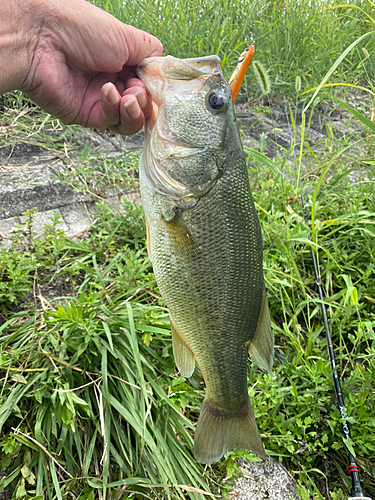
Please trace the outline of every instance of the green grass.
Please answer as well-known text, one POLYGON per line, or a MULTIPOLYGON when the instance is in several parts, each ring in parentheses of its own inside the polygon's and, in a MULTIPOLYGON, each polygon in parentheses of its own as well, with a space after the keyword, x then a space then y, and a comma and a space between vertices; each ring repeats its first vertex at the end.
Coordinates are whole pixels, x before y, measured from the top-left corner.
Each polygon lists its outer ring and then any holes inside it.
MULTIPOLYGON (((94 0, 95 5, 102 7, 123 21, 153 34, 161 40, 164 46, 164 53, 180 57, 194 57, 216 54, 222 58, 225 73, 228 79, 236 64, 238 57, 249 42, 255 41, 256 47, 254 58, 264 64, 269 70, 275 96, 286 95, 292 98, 296 96, 295 81, 298 76, 301 80, 301 92, 318 85, 326 72, 347 46, 374 27, 374 6, 370 0, 354 0, 346 7, 341 0, 312 0, 308 2, 297 0, 279 0, 271 2, 267 0, 216 1, 200 0, 169 0, 150 2, 142 0, 124 3, 120 0, 94 0)), ((332 82, 364 83, 371 86, 375 76, 375 66, 372 60, 375 49, 375 38, 371 37, 365 40, 351 52, 350 56, 345 59, 338 72, 333 75, 332 82), (368 59, 363 49, 369 54, 368 59)), ((250 70, 243 87, 248 96, 261 93, 255 82, 254 74, 250 70)))
MULTIPOLYGON (((340 437, 341 424, 333 391, 325 337, 309 248, 309 230, 304 224, 299 201, 296 197, 295 184, 271 181, 262 196, 260 216, 266 244, 264 259, 265 275, 278 343, 277 351, 284 361, 276 369, 277 381, 272 384, 271 379, 256 388, 260 392, 270 392, 269 406, 264 406, 263 397, 259 395, 264 416, 271 414, 271 447, 279 455, 281 442, 285 453, 292 452, 291 461, 299 472, 313 468, 325 473, 331 492, 334 487, 334 470, 346 469, 346 451, 340 437), (279 390, 292 391, 293 397, 276 397, 279 390), (325 469, 320 465, 324 454, 326 458, 325 469)), ((318 256, 331 329, 352 432, 353 444, 360 463, 366 463, 374 479, 374 433, 372 427, 375 421, 373 381, 375 376, 373 358, 375 344, 373 334, 374 318, 374 284, 372 278, 374 267, 374 183, 366 181, 366 172, 356 187, 345 178, 348 173, 347 159, 340 154, 336 162, 329 165, 336 172, 323 181, 325 170, 320 163, 321 173, 316 188, 309 200, 309 209, 313 216, 313 242, 321 248, 318 256)), ((304 191, 316 186, 305 180, 304 191)), ((307 483, 309 473, 302 478, 307 483)))

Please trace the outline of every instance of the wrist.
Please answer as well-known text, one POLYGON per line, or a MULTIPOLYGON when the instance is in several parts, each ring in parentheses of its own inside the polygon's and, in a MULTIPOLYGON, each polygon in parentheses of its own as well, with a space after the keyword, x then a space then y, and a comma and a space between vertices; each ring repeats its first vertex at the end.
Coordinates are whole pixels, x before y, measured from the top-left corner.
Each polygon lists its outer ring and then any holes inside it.
POLYGON ((0 94, 17 89, 22 89, 22 85, 31 63, 35 46, 36 46, 41 25, 38 21, 39 16, 35 14, 39 11, 37 3, 33 0, 0 0, 1 17, 0 20, 0 65, 1 69, 0 80, 0 94))

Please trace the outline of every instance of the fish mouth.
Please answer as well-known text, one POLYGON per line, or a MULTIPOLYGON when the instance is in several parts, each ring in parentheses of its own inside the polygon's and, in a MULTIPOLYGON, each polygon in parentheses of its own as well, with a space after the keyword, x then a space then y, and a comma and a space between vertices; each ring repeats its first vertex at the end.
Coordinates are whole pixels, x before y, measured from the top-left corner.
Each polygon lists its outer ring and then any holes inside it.
POLYGON ((140 80, 144 83, 153 103, 158 106, 163 105, 165 92, 171 92, 175 94, 193 95, 201 91, 209 78, 221 76, 221 63, 219 57, 215 55, 198 58, 179 59, 169 55, 165 57, 153 57, 144 59, 135 67, 135 71, 140 80))
POLYGON ((181 102, 192 100, 203 92, 208 80, 215 78, 222 78, 221 63, 218 56, 213 55, 199 58, 179 59, 172 56, 147 58, 140 62, 135 68, 136 74, 144 83, 153 104, 153 110, 145 125, 145 144, 142 163, 145 177, 152 188, 161 194, 175 200, 188 199, 197 199, 210 190, 217 179, 207 178, 198 183, 192 178, 187 170, 181 176, 180 161, 194 162, 194 156, 207 154, 208 146, 201 144, 194 144, 196 138, 192 136, 192 141, 176 136, 165 110, 165 99, 172 94, 181 102), (174 167, 170 168, 171 163, 174 167))
POLYGON ((155 81, 155 77, 164 80, 166 79, 170 81, 174 80, 183 82, 201 79, 206 79, 211 76, 221 74, 221 63, 219 57, 215 55, 207 56, 199 58, 195 58, 179 59, 169 55, 165 57, 157 57, 147 58, 143 60, 135 67, 135 71, 139 78, 145 83, 147 88, 151 90, 153 97, 155 97, 154 92, 150 89, 156 89, 155 81))

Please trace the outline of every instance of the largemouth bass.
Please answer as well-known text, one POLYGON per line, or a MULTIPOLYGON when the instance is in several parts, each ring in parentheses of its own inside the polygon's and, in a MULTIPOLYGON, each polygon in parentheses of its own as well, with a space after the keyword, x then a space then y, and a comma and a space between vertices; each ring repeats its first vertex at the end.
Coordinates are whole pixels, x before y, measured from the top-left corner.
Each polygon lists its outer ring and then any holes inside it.
POLYGON ((206 393, 195 432, 194 451, 196 460, 203 463, 215 463, 228 451, 244 447, 265 458, 265 453, 248 395, 247 376, 248 352, 255 364, 272 373, 273 343, 263 277, 261 232, 250 189, 247 171, 234 113, 231 91, 222 74, 220 59, 214 56, 183 60, 168 56, 145 59, 135 70, 145 84, 154 104, 153 114, 146 124, 143 150, 140 165, 140 186, 148 233, 148 248, 158 286, 170 312, 173 352, 177 366, 184 377, 192 376, 196 361, 206 383, 206 393))

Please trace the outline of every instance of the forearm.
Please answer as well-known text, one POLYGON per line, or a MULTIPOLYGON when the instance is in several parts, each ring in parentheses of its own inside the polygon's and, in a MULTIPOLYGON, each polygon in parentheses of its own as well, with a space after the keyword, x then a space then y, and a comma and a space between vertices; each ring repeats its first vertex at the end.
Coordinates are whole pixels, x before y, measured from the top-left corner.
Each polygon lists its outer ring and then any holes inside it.
POLYGON ((40 28, 37 21, 38 16, 34 14, 38 11, 38 6, 31 0, 0 0, 0 94, 9 91, 21 88, 26 74, 31 63, 33 51, 37 41, 38 32, 40 28))

